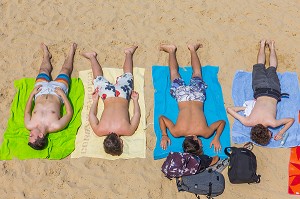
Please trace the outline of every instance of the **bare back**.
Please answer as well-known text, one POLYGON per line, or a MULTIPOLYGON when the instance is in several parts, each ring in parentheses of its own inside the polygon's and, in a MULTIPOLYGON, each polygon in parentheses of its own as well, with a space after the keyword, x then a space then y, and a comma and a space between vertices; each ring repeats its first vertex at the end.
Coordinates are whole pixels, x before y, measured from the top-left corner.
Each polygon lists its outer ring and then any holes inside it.
POLYGON ((262 96, 257 98, 255 105, 251 113, 247 119, 247 122, 249 126, 253 126, 257 124, 261 124, 265 126, 271 126, 275 123, 276 119, 277 100, 271 97, 266 96, 262 96))
POLYGON ((61 103, 58 97, 54 95, 48 94, 44 95, 42 95, 36 98, 34 108, 32 112, 31 123, 30 125, 33 127, 36 127, 42 124, 47 130, 49 133, 54 132, 54 130, 53 126, 58 122, 61 117, 60 111, 61 105, 61 103))
POLYGON ((118 134, 119 135, 128 135, 131 133, 130 130, 130 125, 131 127, 130 121, 128 107, 129 109, 129 101, 123 98, 117 97, 112 97, 104 100, 104 109, 98 125, 101 129, 101 132, 106 135, 112 132, 114 132, 118 134))
POLYGON ((179 136, 198 135, 206 137, 208 132, 209 128, 207 125, 206 119, 203 112, 203 103, 198 101, 186 101, 184 102, 178 102, 179 112, 177 120, 177 121, 175 125, 175 133, 178 137, 179 136))

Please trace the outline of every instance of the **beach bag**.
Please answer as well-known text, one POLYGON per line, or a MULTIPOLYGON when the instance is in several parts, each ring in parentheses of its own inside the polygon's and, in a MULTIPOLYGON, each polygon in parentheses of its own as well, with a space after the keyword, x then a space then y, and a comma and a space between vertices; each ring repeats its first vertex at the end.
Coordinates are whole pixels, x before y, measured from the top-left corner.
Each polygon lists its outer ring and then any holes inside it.
POLYGON ((165 176, 170 179, 172 178, 184 176, 188 175, 192 175, 198 173, 201 169, 200 158, 197 156, 193 155, 189 153, 174 152, 170 152, 162 166, 161 169, 165 176))
POLYGON ((224 150, 225 154, 229 157, 228 176, 231 183, 235 184, 244 183, 258 183, 260 182, 260 178, 261 176, 256 174, 257 166, 256 156, 255 156, 253 152, 245 148, 227 147, 224 150), (230 149, 230 152, 228 152, 228 149, 230 149))
POLYGON ((196 194, 197 198, 200 198, 199 194, 200 195, 206 195, 207 198, 211 198, 222 194, 225 188, 225 182, 223 174, 216 171, 212 171, 212 169, 207 169, 197 174, 189 176, 183 176, 179 178, 177 178, 176 182, 178 190, 179 191, 185 191, 196 194))

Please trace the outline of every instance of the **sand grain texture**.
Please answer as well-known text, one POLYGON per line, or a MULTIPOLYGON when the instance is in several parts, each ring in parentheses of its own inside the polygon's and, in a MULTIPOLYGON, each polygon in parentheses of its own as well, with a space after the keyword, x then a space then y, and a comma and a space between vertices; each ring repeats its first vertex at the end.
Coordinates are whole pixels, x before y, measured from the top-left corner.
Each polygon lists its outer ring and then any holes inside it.
MULTIPOLYGON (((299 15, 300 5, 298 0, 284 1, 275 0, 271 1, 254 0, 248 2, 239 0, 203 1, 190 0, 186 1, 157 0, 149 1, 89 1, 69 1, 63 0, 47 1, 1 0, 0 5, 0 141, 1 143, 9 115, 9 110, 14 94, 13 81, 25 77, 36 77, 42 56, 39 46, 40 42, 44 42, 48 45, 53 57, 52 62, 54 67, 53 76, 57 75, 72 41, 78 42, 78 49, 75 57, 73 77, 78 77, 78 71, 89 69, 90 63, 80 56, 80 52, 92 50, 98 52, 98 58, 103 67, 112 67, 121 68, 124 60, 123 48, 133 44, 140 45, 134 57, 134 66, 145 67, 145 97, 147 122, 149 126, 147 130, 147 159, 120 160, 112 161, 89 158, 72 159, 68 158, 59 161, 39 160, 22 160, 0 161, 0 198, 26 198, 30 199, 49 198, 64 198, 68 199, 87 198, 93 199, 138 198, 159 198, 163 199, 176 198, 194 198, 193 194, 177 192, 174 181, 170 181, 163 177, 160 168, 163 160, 154 161, 152 155, 156 139, 153 132, 153 90, 151 76, 151 65, 167 65, 167 54, 158 51, 159 43, 175 43, 178 47, 178 60, 180 65, 190 65, 190 56, 186 46, 189 42, 201 42, 204 46, 199 52, 203 65, 220 65, 219 79, 222 85, 226 107, 234 105, 231 99, 231 85, 235 71, 239 69, 250 71, 256 60, 258 41, 262 38, 271 38, 275 40, 279 63, 278 72, 295 71, 300 75, 300 26, 299 15)), ((262 182, 258 184, 231 185, 226 177, 226 191, 218 198, 251 199, 271 199, 294 198, 287 193, 289 149, 267 149, 255 147, 254 151, 258 160, 258 173, 262 175, 262 182)), ((234 121, 229 116, 230 122, 234 121)))

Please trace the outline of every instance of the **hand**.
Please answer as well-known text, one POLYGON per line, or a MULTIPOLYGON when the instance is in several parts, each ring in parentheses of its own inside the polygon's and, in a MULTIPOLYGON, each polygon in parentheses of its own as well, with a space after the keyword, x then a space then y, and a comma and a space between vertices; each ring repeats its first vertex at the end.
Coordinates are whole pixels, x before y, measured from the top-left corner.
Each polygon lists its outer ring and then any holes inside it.
POLYGON ((92 99, 94 102, 98 102, 99 98, 99 90, 97 87, 92 94, 92 99))
POLYGON ((131 99, 137 101, 139 99, 139 95, 138 92, 134 91, 132 91, 131 95, 131 99))
POLYGON ((40 85, 36 86, 32 91, 31 94, 34 95, 35 95, 41 91, 41 89, 42 85, 40 85))
POLYGON ((65 94, 63 90, 59 87, 56 87, 55 89, 55 93, 60 96, 64 96, 65 94))
POLYGON ((277 133, 279 134, 277 134, 274 136, 274 140, 281 140, 283 138, 281 134, 277 133))
POLYGON ((214 146, 214 151, 216 152, 220 152, 221 150, 221 145, 219 139, 214 139, 211 141, 210 148, 211 148, 213 144, 214 146))
POLYGON ((168 136, 164 135, 166 136, 162 136, 161 140, 161 144, 160 144, 163 150, 166 150, 167 146, 170 145, 171 142, 168 136))

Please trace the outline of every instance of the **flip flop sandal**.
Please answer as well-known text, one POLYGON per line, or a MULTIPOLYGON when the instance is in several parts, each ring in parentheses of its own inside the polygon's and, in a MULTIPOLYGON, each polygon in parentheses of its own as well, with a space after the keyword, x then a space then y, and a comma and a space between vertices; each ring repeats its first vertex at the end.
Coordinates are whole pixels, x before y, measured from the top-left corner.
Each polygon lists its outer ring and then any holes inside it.
POLYGON ((229 164, 229 158, 225 158, 227 159, 223 159, 220 165, 219 163, 216 168, 216 171, 221 173, 229 164))
POLYGON ((248 142, 242 147, 245 148, 251 151, 252 150, 254 146, 252 142, 248 142))
POLYGON ((222 172, 229 164, 229 158, 225 158, 227 159, 219 159, 217 163, 207 168, 207 169, 211 169, 213 171, 222 172))

